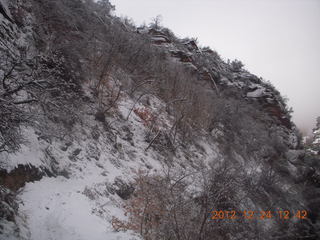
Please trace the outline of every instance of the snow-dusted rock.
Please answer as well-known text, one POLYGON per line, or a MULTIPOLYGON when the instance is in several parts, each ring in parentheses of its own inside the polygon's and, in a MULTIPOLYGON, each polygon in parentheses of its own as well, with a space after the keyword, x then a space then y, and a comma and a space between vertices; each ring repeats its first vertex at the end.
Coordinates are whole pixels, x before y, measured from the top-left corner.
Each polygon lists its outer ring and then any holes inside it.
POLYGON ((263 88, 259 88, 251 92, 249 92, 247 93, 247 97, 252 98, 258 98, 262 97, 266 95, 265 93, 265 89, 263 88))

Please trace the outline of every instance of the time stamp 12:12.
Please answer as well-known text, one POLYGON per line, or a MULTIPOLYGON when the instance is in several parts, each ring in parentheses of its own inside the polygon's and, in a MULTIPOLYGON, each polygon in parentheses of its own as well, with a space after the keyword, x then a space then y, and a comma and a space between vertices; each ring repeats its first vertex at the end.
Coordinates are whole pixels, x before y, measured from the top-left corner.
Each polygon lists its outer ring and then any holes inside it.
POLYGON ((276 218, 286 220, 295 218, 296 219, 307 219, 308 215, 307 211, 305 210, 290 211, 288 210, 266 211, 247 211, 249 210, 241 211, 236 211, 232 210, 228 211, 224 210, 218 210, 216 211, 211 211, 211 218, 212 220, 233 219, 260 219, 260 220, 276 218))

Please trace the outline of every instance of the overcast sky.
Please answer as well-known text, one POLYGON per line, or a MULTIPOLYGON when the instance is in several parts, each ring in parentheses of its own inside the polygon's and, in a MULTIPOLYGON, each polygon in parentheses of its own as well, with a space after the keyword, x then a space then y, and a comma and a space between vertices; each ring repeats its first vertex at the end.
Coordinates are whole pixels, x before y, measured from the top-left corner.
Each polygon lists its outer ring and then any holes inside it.
POLYGON ((225 59, 240 59, 249 71, 270 81, 279 89, 282 94, 290 99, 289 104, 294 110, 294 122, 302 129, 311 130, 315 125, 315 118, 320 115, 320 0, 110 0, 116 7, 116 15, 121 16, 127 16, 133 19, 136 24, 149 23, 156 15, 162 15, 163 25, 171 29, 180 37, 197 37, 201 46, 209 46, 216 51, 225 59))

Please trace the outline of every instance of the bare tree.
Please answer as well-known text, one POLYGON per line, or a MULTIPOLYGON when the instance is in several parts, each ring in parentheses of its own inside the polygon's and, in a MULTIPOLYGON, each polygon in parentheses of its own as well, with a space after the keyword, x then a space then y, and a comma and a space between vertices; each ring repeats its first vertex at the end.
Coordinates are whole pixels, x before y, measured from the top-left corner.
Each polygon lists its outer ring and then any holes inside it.
POLYGON ((151 21, 150 27, 155 29, 157 30, 161 28, 162 16, 160 15, 155 16, 157 17, 152 18, 152 23, 151 21))

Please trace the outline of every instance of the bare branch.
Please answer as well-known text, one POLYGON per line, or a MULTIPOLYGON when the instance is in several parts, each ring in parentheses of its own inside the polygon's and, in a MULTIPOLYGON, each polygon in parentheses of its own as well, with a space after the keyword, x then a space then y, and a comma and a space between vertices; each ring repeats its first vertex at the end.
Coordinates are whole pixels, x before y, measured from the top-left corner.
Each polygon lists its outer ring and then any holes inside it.
POLYGON ((13 71, 18 64, 17 62, 14 62, 9 70, 4 76, 2 80, 2 84, 4 89, 6 90, 8 88, 5 82, 8 77, 10 77, 13 71))
POLYGON ((116 97, 112 102, 109 107, 110 108, 108 108, 103 112, 106 113, 110 110, 110 109, 114 107, 119 98, 121 94, 122 88, 121 90, 121 86, 119 89, 116 97))
POLYGON ((157 139, 160 134, 161 131, 159 129, 157 133, 155 136, 149 144, 147 148, 144 150, 146 151, 152 146, 153 142, 157 139))

